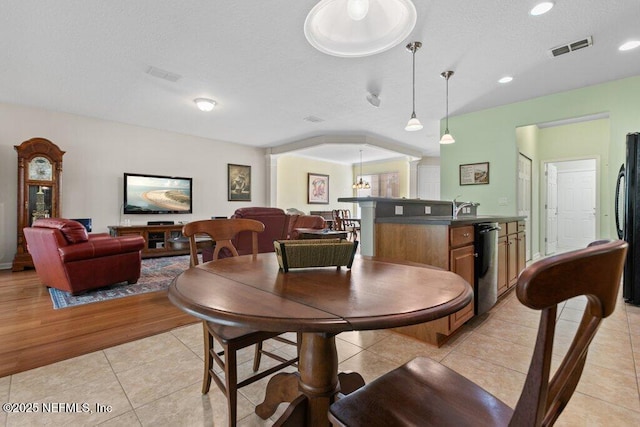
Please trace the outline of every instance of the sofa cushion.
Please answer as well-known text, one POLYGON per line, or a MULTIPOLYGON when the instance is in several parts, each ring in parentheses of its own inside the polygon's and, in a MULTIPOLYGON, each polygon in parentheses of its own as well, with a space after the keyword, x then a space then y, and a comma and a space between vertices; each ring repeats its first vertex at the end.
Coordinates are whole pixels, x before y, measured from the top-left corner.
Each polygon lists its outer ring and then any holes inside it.
POLYGON ((86 229, 80 222, 62 218, 43 218, 35 221, 32 226, 35 227, 57 229, 61 232, 67 242, 73 244, 85 242, 89 240, 88 234, 86 229))

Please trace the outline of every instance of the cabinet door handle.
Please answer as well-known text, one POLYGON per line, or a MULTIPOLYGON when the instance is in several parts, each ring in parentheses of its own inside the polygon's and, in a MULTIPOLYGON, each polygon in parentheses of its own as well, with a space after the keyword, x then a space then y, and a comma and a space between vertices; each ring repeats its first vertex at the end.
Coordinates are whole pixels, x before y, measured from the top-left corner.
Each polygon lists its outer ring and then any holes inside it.
POLYGON ((469 233, 465 233, 464 232, 463 237, 468 237, 471 235, 469 233))
POLYGON ((473 255, 476 259, 479 255, 478 253, 474 253, 473 255))

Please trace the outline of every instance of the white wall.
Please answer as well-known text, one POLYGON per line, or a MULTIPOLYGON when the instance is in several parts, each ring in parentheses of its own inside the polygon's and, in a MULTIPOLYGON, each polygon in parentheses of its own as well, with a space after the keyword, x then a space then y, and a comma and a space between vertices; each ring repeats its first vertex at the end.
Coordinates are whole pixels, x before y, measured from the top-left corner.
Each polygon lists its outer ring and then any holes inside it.
POLYGON ((120 223, 124 172, 193 177, 193 215, 127 215, 132 224, 144 224, 149 220, 188 221, 222 215, 231 215, 237 208, 247 206, 267 206, 265 150, 251 147, 69 114, 0 103, 0 268, 9 268, 15 254, 17 231, 17 157, 14 146, 34 137, 41 137, 51 140, 64 151, 61 192, 61 214, 68 218, 92 217, 94 232, 106 232, 108 226, 120 223), (227 202, 227 163, 252 165, 252 202, 227 202))

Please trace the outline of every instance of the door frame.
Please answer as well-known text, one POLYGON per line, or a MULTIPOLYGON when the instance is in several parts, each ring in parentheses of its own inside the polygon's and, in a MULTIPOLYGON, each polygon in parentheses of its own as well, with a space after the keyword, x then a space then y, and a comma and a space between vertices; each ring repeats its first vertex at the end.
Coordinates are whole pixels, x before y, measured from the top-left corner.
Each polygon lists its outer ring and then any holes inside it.
POLYGON ((601 180, 601 163, 600 156, 592 155, 587 156, 564 158, 544 159, 540 161, 541 172, 540 177, 540 201, 539 206, 540 232, 539 236, 540 240, 540 248, 546 248, 546 240, 545 242, 547 226, 546 210, 547 184, 547 177, 544 171, 546 171, 546 164, 585 160, 595 160, 595 172, 596 176, 595 195, 595 203, 596 207, 595 233, 596 239, 600 238, 600 216, 602 211, 600 194, 601 180))

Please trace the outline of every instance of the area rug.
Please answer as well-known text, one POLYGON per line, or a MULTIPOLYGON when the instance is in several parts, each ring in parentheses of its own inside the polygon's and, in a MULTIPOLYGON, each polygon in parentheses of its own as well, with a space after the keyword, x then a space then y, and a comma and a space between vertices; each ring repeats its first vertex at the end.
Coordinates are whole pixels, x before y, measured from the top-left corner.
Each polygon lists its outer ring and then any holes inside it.
POLYGON ((54 309, 59 309, 97 302, 168 289, 171 282, 177 275, 186 270, 189 266, 189 255, 180 256, 144 259, 142 259, 141 276, 136 284, 130 285, 125 282, 93 290, 78 296, 74 296, 67 292, 52 288, 48 289, 52 300, 54 309))

